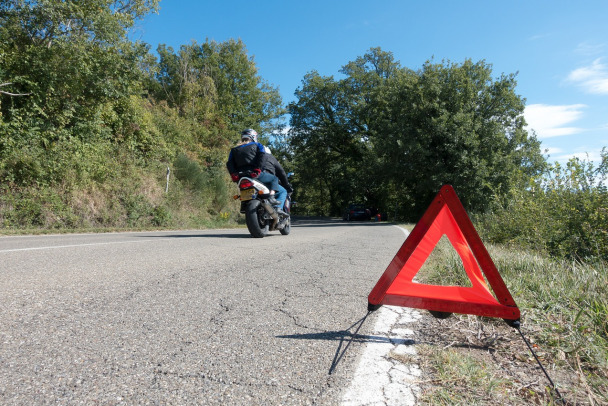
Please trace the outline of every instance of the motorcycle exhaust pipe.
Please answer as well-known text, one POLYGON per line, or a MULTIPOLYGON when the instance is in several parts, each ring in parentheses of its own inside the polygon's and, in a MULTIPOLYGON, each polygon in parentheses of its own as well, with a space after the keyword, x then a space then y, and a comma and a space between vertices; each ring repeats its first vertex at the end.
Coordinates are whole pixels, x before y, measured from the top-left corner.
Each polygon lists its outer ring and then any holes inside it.
POLYGON ((273 230, 275 229, 277 224, 279 220, 279 217, 277 212, 273 207, 268 201, 266 201, 262 202, 262 204, 265 209, 268 213, 273 219, 273 223, 270 229, 273 230))

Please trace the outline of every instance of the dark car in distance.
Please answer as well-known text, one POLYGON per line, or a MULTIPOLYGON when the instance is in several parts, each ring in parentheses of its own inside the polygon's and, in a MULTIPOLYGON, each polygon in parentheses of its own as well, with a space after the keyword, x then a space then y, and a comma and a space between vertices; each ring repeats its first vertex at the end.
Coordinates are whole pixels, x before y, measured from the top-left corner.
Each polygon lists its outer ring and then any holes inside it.
POLYGON ((364 206, 366 205, 358 204, 350 204, 344 212, 342 217, 344 221, 365 220, 371 220, 371 213, 369 209, 364 206))

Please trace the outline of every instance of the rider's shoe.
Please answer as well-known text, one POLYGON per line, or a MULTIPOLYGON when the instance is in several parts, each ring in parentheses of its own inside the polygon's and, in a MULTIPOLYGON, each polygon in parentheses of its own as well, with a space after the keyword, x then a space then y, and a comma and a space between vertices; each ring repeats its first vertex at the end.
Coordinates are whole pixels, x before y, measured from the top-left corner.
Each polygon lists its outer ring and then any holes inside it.
POLYGON ((275 195, 270 195, 267 199, 269 203, 273 206, 278 206, 280 205, 279 201, 276 200, 274 196, 275 195))

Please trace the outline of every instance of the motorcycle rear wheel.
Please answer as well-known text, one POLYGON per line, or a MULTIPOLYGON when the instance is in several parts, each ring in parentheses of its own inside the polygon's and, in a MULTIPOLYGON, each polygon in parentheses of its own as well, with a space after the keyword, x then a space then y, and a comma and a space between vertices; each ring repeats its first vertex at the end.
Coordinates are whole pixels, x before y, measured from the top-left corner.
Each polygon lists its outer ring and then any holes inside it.
POLYGON ((257 238, 262 238, 268 234, 269 229, 269 225, 263 220, 263 216, 264 210, 259 200, 250 201, 245 210, 245 214, 247 227, 252 237, 257 238))

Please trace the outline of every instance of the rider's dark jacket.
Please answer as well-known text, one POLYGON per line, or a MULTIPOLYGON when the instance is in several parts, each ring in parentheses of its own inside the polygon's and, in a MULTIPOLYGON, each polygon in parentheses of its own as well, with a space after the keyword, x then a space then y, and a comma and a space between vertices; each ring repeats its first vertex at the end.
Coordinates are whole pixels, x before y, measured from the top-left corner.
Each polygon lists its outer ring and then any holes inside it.
POLYGON ((230 174, 249 171, 257 168, 261 170, 266 166, 267 156, 270 154, 266 154, 264 146, 260 143, 252 142, 245 144, 239 145, 231 149, 226 166, 230 174))
POLYGON ((276 158, 272 155, 268 154, 265 165, 262 169, 264 171, 274 175, 278 178, 281 185, 289 191, 292 190, 291 186, 288 180, 287 174, 276 158))

